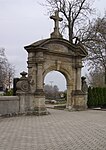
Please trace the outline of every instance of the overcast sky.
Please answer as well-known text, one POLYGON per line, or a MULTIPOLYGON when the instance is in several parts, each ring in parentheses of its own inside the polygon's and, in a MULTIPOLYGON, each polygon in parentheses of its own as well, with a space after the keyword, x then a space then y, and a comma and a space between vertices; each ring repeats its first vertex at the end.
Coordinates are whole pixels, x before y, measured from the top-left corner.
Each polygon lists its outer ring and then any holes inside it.
MULTIPOLYGON (((25 51, 24 46, 28 45, 38 40, 51 37, 50 36, 50 34, 53 30, 53 21, 49 19, 49 16, 47 16, 44 8, 37 3, 40 2, 44 2, 44 0, 0 0, 0 47, 2 47, 6 49, 6 55, 10 63, 15 66, 16 74, 17 78, 21 72, 24 70, 27 71, 27 62, 26 64, 27 58, 27 52, 25 51)), ((59 88, 61 89, 65 89, 66 81, 65 83, 64 77, 59 74, 53 74, 53 72, 49 73, 45 80, 46 83, 51 83, 49 82, 53 80, 53 84, 58 84, 59 88), (59 80, 55 81, 57 78, 59 80), (60 84, 56 83, 59 82, 60 84)), ((106 0, 96 0, 95 4, 94 2, 94 7, 96 7, 101 13, 102 16, 106 7, 106 0)))

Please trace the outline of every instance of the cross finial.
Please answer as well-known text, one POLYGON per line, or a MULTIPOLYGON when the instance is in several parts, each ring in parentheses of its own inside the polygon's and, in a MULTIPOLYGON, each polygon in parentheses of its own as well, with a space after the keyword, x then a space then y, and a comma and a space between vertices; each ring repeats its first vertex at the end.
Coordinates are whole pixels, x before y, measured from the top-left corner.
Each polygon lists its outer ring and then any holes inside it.
POLYGON ((63 19, 59 17, 59 12, 57 11, 55 11, 55 15, 49 17, 52 19, 53 19, 55 24, 54 31, 51 35, 51 37, 56 37, 54 38, 62 37, 62 36, 59 31, 59 21, 62 21, 63 19))

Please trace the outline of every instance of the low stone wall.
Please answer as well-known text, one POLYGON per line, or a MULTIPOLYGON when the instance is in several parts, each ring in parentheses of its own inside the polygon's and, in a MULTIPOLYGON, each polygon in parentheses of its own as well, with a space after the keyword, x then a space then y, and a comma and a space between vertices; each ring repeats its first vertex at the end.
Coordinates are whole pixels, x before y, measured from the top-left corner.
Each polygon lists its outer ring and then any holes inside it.
POLYGON ((0 115, 4 115, 18 113, 20 110, 19 97, 17 96, 0 96, 0 115))

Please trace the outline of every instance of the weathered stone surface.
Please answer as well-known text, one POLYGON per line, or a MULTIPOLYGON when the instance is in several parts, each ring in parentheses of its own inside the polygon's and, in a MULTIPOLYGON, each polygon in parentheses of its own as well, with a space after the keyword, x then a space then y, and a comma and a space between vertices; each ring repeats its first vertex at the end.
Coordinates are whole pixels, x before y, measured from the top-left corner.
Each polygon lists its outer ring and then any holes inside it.
POLYGON ((3 115, 17 113, 19 112, 19 97, 17 96, 0 96, 0 114, 3 115))
MULTIPOLYGON (((39 91, 43 91, 43 85, 46 74, 53 70, 61 72, 65 77, 67 82, 67 108, 70 108, 78 110, 82 109, 81 110, 86 108, 84 100, 85 99, 85 95, 81 90, 81 72, 82 62, 82 58, 86 56, 87 54, 86 50, 80 45, 78 44, 72 44, 68 41, 64 39, 58 38, 49 38, 51 39, 47 39, 36 42, 30 45, 25 47, 28 53, 28 72, 31 81, 33 81, 32 83, 30 82, 31 91, 29 92, 33 93, 34 92, 36 97, 36 95, 42 96, 42 93, 44 93, 39 91), (73 90, 75 91, 73 96, 72 97, 73 90), (31 70, 36 70, 35 73, 31 70), (78 92, 79 90, 80 94, 78 92), (31 74, 32 72, 32 76, 31 74)), ((42 100, 43 102, 44 104, 44 100, 42 100)), ((38 102, 40 100, 39 98, 38 102)), ((36 101, 35 104, 37 104, 36 101)))
POLYGON ((62 21, 63 19, 59 17, 59 12, 57 11, 55 11, 55 15, 53 17, 53 15, 49 17, 52 19, 53 19, 55 24, 54 31, 55 32, 51 33, 51 38, 55 38, 53 37, 58 38, 62 38, 62 36, 59 31, 59 21, 62 21))
POLYGON ((16 85, 15 89, 18 91, 15 91, 18 97, 17 100, 12 101, 15 98, 9 97, 9 100, 5 99, 3 100, 6 102, 0 101, 0 108, 1 113, 5 114, 9 112, 17 112, 21 113, 42 114, 47 114, 47 112, 45 104, 45 97, 43 88, 44 84, 44 79, 47 74, 51 71, 58 71, 62 73, 65 77, 67 82, 67 101, 66 108, 69 110, 85 110, 87 107, 87 92, 84 92, 85 86, 84 81, 81 89, 81 74, 82 62, 82 58, 86 57, 87 53, 87 52, 84 48, 81 43, 77 43, 73 44, 71 43, 67 40, 62 38, 62 36, 59 31, 59 21, 62 21, 62 18, 59 17, 59 12, 57 11, 56 10, 55 15, 51 16, 51 19, 53 19, 55 24, 54 30, 52 33, 50 38, 38 41, 30 45, 26 46, 25 47, 25 48, 28 53, 28 77, 26 72, 22 72, 21 74, 22 76, 16 84, 16 85))
POLYGON ((43 94, 44 95, 43 91, 43 87, 44 79, 47 73, 51 71, 58 71, 62 73, 65 77, 67 82, 67 103, 66 108, 68 109, 81 110, 86 108, 85 97, 86 99, 85 95, 81 90, 81 78, 82 58, 86 57, 87 53, 83 46, 79 43, 73 44, 71 43, 67 40, 62 38, 62 36, 59 31, 59 21, 62 21, 62 18, 59 17, 59 13, 60 12, 56 11, 54 16, 49 17, 54 20, 55 25, 54 30, 51 35, 51 38, 38 41, 28 46, 25 46, 25 48, 28 53, 28 75, 30 86, 30 93, 33 93, 35 96, 33 100, 34 102, 34 107, 39 110, 40 106, 42 109, 42 105, 43 103, 43 108, 45 108, 45 100, 44 96, 42 99, 43 94), (74 89, 74 93, 73 95, 73 91, 74 89))

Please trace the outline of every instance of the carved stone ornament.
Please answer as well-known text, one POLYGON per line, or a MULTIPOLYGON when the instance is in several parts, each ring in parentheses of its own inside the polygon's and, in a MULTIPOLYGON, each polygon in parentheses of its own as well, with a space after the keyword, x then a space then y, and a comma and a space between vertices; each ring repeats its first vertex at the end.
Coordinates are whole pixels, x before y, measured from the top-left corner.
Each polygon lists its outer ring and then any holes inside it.
POLYGON ((22 92, 20 91, 24 92, 28 92, 29 90, 29 84, 27 76, 26 78, 27 73, 23 72, 19 74, 23 75, 22 76, 19 81, 18 81, 16 85, 18 93, 19 92, 22 92))
POLYGON ((29 86, 28 81, 19 81, 17 84, 17 89, 24 92, 28 92, 29 90, 29 86))

